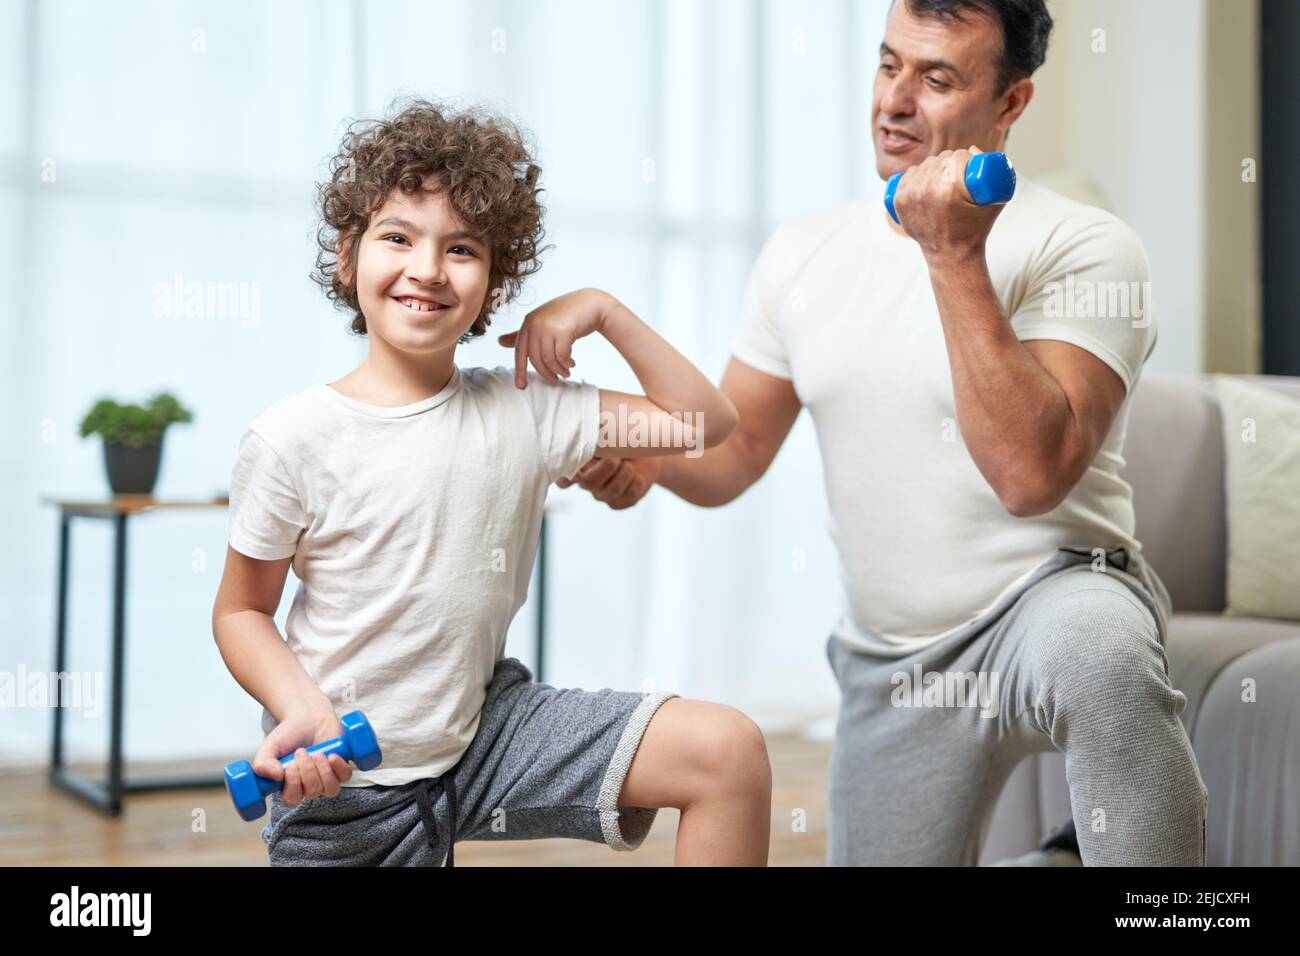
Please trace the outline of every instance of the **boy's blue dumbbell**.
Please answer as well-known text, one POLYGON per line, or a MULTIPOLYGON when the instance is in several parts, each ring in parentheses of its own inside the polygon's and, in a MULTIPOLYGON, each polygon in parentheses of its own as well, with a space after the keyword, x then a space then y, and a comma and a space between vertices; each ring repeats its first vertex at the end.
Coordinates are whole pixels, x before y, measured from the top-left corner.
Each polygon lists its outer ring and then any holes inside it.
MULTIPOLYGON (((381 764, 382 755, 373 730, 361 711, 354 711, 340 718, 343 735, 307 748, 310 754, 320 753, 325 756, 335 753, 355 764, 361 771, 370 771, 381 764)), ((257 776, 248 760, 236 760, 225 767, 225 780, 235 806, 242 819, 249 821, 256 820, 266 812, 265 797, 283 787, 283 780, 274 780, 257 776)), ((293 753, 280 758, 281 765, 286 767, 295 760, 293 753)))
MULTIPOLYGON (((1016 173, 1009 158, 1002 152, 988 152, 975 155, 968 161, 965 172, 965 184, 975 203, 979 205, 1002 204, 1010 201, 1014 194, 1016 183, 1016 173)), ((894 196, 903 173, 896 173, 888 182, 884 197, 886 209, 895 222, 899 222, 894 206, 894 196)))

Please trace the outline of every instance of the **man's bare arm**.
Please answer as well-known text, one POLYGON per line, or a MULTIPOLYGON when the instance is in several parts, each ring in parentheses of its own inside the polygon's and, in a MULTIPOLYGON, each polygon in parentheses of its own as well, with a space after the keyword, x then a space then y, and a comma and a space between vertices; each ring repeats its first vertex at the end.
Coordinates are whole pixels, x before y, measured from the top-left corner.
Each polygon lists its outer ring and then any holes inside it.
POLYGON ((618 511, 638 502, 654 483, 659 483, 683 499, 698 505, 712 507, 729 503, 758 481, 770 466, 798 416, 801 404, 790 381, 758 371, 733 357, 726 370, 720 388, 739 413, 739 423, 726 441, 691 459, 681 455, 664 458, 623 461, 595 458, 581 469, 572 482, 556 482, 563 488, 576 483, 618 511))
POLYGON ((931 263, 931 277, 947 345, 958 418, 964 442, 974 462, 1009 513, 1021 518, 1040 515, 1057 508, 1081 477, 1107 435, 1125 395, 1123 382, 1111 368, 1083 348, 1052 340, 1020 342, 1003 312, 981 255, 961 262, 931 263))
POLYGON ((1028 340, 1024 346, 1055 381, 1064 395, 1070 410, 1070 426, 1055 449, 1055 462, 1049 471, 1056 476, 1055 485, 1038 505, 1045 513, 1060 504, 1082 477, 1108 435, 1126 396, 1123 381, 1111 367, 1087 350, 1066 342, 1054 340, 1028 340))
POLYGON ((918 242, 927 263, 947 348, 959 426, 972 459, 1006 509, 1016 517, 1029 517, 1053 510, 1077 483, 1108 433, 1125 395, 1122 381, 1112 369, 1085 350, 1059 341, 1020 342, 993 288, 986 260, 986 240, 1004 206, 974 204, 962 176, 952 174, 981 151, 973 145, 969 150, 944 151, 908 168, 898 186, 894 205, 904 231, 918 242))

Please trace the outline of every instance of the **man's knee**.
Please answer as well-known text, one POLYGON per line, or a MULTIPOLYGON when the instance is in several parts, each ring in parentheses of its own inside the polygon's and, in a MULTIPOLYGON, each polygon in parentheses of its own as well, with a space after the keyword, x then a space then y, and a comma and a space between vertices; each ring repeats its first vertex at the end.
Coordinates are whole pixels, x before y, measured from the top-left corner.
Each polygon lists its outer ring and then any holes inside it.
POLYGON ((1096 582, 1068 590, 1038 611, 1025 661, 1036 687, 1035 702, 1056 717, 1085 714, 1094 723, 1122 725, 1125 721, 1155 710, 1177 715, 1186 704, 1186 698, 1169 686, 1167 661, 1152 614, 1119 582, 1096 582))

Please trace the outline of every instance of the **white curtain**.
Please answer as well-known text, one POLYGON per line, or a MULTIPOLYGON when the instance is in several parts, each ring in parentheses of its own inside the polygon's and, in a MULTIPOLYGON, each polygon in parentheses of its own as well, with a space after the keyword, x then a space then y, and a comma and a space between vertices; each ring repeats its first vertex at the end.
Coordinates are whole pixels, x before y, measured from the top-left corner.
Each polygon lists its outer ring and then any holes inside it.
MULTIPOLYGON (((108 495, 100 438, 78 438, 79 420, 99 396, 135 402, 168 388, 196 413, 194 423, 169 428, 156 496, 195 499, 226 490, 239 435, 276 398, 351 370, 366 353, 307 277, 314 260, 313 190, 349 119, 382 115, 397 94, 486 105, 509 115, 534 134, 546 192, 549 251, 521 300, 496 319, 490 335, 457 353, 460 365, 508 365, 511 356, 494 341, 536 303, 581 285, 613 292, 717 380, 740 319, 741 289, 760 243, 778 223, 878 191, 869 132, 870 88, 888 0, 604 0, 171 2, 71 0, 0 0, 0 216, 6 394, 0 491, 8 503, 9 547, 0 551, 0 668, 12 675, 52 670, 58 515, 41 497, 101 499, 108 495), (254 293, 237 316, 157 317, 160 286, 194 281, 238 283, 254 293)), ((656 488, 638 508, 616 514, 577 489, 552 492, 547 680, 555 685, 640 690, 656 687, 737 706, 773 730, 829 716, 839 703, 822 648, 837 611, 838 573, 825 529, 825 504, 815 435, 804 415, 764 481, 726 509, 697 509, 656 488)), ((127 613, 127 753, 136 759, 252 751, 259 709, 230 678, 211 639, 210 612, 225 556, 225 511, 156 512, 131 520, 127 613)), ((107 523, 74 521, 68 671, 106 673, 111 625, 111 536, 107 523)), ((41 760, 48 746, 49 709, 16 707, 5 712, 0 758, 41 760)), ((576 376, 610 388, 635 388, 635 379, 605 342, 580 343, 576 376)), ((108 733, 106 700, 101 715, 68 713, 68 743, 74 754, 103 754, 108 733)), ((512 626, 508 652, 533 665, 533 599, 512 626)), ((291 574, 277 623, 281 624, 297 583, 291 574)))

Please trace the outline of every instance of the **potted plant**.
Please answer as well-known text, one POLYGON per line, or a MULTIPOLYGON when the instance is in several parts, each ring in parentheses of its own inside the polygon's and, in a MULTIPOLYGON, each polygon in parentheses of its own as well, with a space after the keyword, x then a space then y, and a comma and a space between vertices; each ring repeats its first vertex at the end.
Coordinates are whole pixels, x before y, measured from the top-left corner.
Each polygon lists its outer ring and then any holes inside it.
POLYGON ((158 477, 164 433, 169 424, 193 421, 192 413, 181 405, 172 394, 164 392, 156 395, 143 406, 136 404, 121 404, 109 399, 99 399, 81 422, 80 435, 84 438, 96 433, 103 436, 106 467, 110 486, 114 494, 133 494, 150 495, 158 477))

